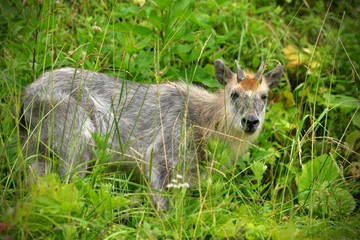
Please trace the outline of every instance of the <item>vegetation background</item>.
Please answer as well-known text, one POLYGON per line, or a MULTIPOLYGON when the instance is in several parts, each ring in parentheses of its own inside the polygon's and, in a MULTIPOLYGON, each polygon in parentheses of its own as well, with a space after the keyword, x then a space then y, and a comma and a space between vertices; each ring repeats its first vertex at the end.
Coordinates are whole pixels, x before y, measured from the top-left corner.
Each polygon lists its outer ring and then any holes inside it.
MULTIPOLYGON (((0 2, 0 160, 0 239, 11 239, 234 239, 359 239, 360 233, 360 143, 359 50, 360 8, 356 1, 307 1, 279 0, 272 3, 261 0, 194 0, 72 1, 25 0, 21 1, 5 1, 0 2), (154 209, 149 198, 147 185, 133 183, 124 174, 108 174, 96 169, 87 177, 69 182, 60 180, 57 175, 48 175, 31 187, 26 186, 26 174, 22 170, 29 159, 22 155, 19 140, 19 98, 22 88, 32 82, 45 71, 66 66, 78 67, 103 72, 135 81, 157 83, 177 79, 202 85, 211 90, 220 87, 214 77, 213 61, 221 57, 231 66, 237 58, 241 65, 256 70, 263 58, 271 68, 278 61, 286 65, 284 76, 280 85, 271 95, 264 129, 256 145, 229 169, 221 166, 231 157, 226 146, 214 140, 209 142, 207 149, 212 169, 196 191, 183 188, 169 190, 172 208, 167 212, 159 212, 154 209)), ((100 144, 94 151, 99 161, 107 157, 105 147, 100 144)), ((177 179, 179 183, 187 180, 177 179)))

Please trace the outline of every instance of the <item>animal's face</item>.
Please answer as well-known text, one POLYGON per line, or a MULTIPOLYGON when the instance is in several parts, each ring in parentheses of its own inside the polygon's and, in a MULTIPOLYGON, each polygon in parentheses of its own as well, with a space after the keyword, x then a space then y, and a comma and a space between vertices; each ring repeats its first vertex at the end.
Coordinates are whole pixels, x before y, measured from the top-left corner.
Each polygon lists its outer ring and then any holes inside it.
POLYGON ((262 76, 263 64, 261 65, 257 74, 248 73, 244 73, 236 61, 237 68, 237 72, 235 73, 228 69, 221 60, 215 60, 215 73, 217 78, 220 83, 225 84, 225 96, 227 116, 227 122, 236 129, 250 135, 260 131, 264 120, 268 94, 269 90, 277 85, 281 78, 282 70, 282 66, 280 65, 262 76))

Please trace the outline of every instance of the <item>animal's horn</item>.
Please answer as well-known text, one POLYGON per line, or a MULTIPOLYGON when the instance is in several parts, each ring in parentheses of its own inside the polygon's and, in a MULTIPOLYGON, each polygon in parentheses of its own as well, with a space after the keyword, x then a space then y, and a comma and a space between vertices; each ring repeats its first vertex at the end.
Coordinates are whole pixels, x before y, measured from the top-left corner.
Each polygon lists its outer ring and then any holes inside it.
POLYGON ((237 76, 238 82, 243 81, 241 80, 245 79, 245 75, 239 64, 237 60, 235 60, 236 67, 237 71, 237 76))
POLYGON ((263 60, 262 59, 261 64, 254 78, 256 79, 254 80, 259 80, 260 76, 261 76, 264 69, 264 65, 265 65, 263 60))

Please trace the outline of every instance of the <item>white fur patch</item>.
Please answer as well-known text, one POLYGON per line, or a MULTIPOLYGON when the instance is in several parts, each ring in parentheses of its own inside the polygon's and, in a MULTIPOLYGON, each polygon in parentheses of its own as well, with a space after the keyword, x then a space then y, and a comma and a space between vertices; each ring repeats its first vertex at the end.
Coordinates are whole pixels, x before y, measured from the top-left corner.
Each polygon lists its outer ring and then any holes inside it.
POLYGON ((89 118, 87 118, 83 125, 83 136, 87 139, 91 139, 92 137, 92 133, 95 132, 95 128, 93 124, 89 118))

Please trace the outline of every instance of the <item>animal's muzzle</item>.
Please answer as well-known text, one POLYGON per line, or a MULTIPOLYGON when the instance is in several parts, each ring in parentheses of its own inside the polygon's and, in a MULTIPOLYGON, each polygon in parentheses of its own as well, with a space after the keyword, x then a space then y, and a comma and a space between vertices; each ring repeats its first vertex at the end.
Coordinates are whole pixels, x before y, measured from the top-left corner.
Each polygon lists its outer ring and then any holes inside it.
POLYGON ((259 119, 254 115, 250 115, 247 117, 242 118, 241 122, 244 130, 247 133, 254 133, 257 129, 260 123, 259 119))

